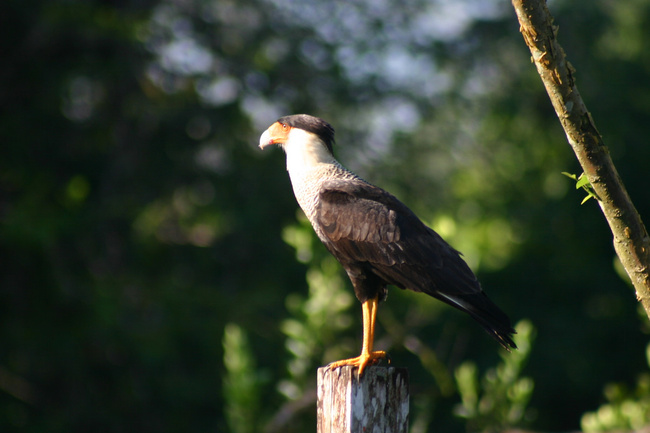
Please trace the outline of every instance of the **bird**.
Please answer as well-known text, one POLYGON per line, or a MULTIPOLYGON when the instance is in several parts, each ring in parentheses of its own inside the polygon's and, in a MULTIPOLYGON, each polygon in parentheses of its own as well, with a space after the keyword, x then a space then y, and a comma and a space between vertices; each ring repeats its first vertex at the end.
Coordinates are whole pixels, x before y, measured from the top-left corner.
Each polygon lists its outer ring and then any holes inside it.
POLYGON ((362 349, 360 356, 331 363, 327 366, 331 369, 349 365, 358 367, 359 376, 363 375, 365 368, 387 357, 386 351, 374 350, 375 324, 379 302, 386 300, 389 285, 426 294, 468 314, 507 350, 517 349, 512 337, 515 332, 507 315, 488 298, 476 277, 459 252, 452 247, 437 233, 426 225, 404 204, 390 193, 366 181, 340 164, 333 155, 334 128, 323 119, 306 114, 295 114, 280 118, 260 135, 259 148, 263 150, 272 145, 280 146, 286 155, 286 167, 297 202, 309 220, 315 232, 326 248, 341 264, 351 281, 355 295, 362 305, 363 329, 362 349))

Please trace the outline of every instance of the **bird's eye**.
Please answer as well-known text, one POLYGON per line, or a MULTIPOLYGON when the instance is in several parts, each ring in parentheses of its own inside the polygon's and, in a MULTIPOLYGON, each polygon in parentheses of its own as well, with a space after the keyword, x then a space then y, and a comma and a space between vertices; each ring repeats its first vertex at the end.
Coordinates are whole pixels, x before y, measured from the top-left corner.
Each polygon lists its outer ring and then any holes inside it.
POLYGON ((288 125, 284 123, 281 123, 283 130, 287 130, 288 129, 288 125))

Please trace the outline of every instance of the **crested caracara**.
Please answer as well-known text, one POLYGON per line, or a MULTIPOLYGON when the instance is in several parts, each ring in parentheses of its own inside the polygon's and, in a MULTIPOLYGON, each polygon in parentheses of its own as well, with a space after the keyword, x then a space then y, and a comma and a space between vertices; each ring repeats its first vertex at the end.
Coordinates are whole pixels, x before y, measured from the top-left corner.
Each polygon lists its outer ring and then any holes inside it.
POLYGON ((375 321, 378 302, 386 298, 387 285, 424 293, 467 313, 506 349, 517 347, 510 336, 515 332, 508 317, 486 296, 475 276, 458 252, 427 226, 406 206, 391 194, 365 181, 341 165, 333 156, 334 130, 331 125, 319 118, 303 114, 281 117, 262 134, 259 145, 261 149, 276 144, 285 151, 287 167, 296 199, 311 223, 317 235, 326 247, 343 266, 353 285, 356 297, 362 303, 363 319, 363 344, 360 356, 330 364, 330 369, 346 365, 358 366, 360 376, 365 367, 386 356, 385 351, 373 351, 375 321))

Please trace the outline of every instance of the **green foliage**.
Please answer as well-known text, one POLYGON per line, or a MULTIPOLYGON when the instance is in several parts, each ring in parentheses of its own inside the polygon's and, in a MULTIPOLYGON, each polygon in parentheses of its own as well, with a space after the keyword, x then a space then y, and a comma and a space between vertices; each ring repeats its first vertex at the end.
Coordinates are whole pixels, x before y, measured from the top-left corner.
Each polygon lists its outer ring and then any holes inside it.
POLYGON ((284 232, 284 240, 294 247, 299 258, 307 256, 312 260, 307 273, 308 297, 296 293, 289 295, 286 300, 286 306, 291 316, 282 322, 281 328, 286 337, 285 346, 291 355, 288 365, 289 378, 283 380, 278 383, 278 389, 287 399, 296 399, 302 396, 308 385, 313 382, 315 369, 328 360, 334 361, 339 347, 336 341, 342 330, 350 327, 352 322, 349 312, 355 298, 342 279, 340 266, 331 255, 321 255, 314 259, 313 242, 309 241, 315 237, 310 224, 303 215, 299 224, 287 227, 284 232))
MULTIPOLYGON (((493 271, 504 268, 516 253, 521 241, 518 237, 516 223, 505 218, 494 216, 484 215, 480 218, 476 215, 468 215, 459 223, 455 223, 453 217, 440 213, 430 225, 435 230, 456 248, 463 252, 465 259, 473 269, 483 269, 493 271)), ((478 210, 466 209, 469 214, 478 210)), ((468 205, 469 209, 474 205, 468 205)))
POLYGON ((563 171, 562 174, 576 181, 576 185, 575 188, 578 189, 582 188, 588 195, 582 200, 581 204, 583 204, 591 198, 598 200, 600 200, 589 181, 585 173, 581 173, 579 177, 574 174, 568 173, 563 171))
POLYGON ((225 413, 231 433, 253 433, 258 431, 257 424, 259 420, 259 405, 260 385, 259 374, 254 361, 254 357, 244 330, 236 324, 230 323, 225 326, 223 339, 225 375, 223 381, 223 392, 225 404, 225 413))
POLYGON ((497 367, 489 369, 480 381, 477 365, 471 361, 466 361, 455 370, 455 376, 462 403, 456 409, 456 414, 467 419, 468 431, 501 431, 516 427, 521 427, 530 422, 530 412, 527 407, 533 393, 534 383, 532 378, 521 376, 523 369, 530 357, 533 342, 535 338, 535 329, 529 320, 523 320, 516 325, 517 335, 515 340, 519 348, 511 352, 501 351, 501 362, 497 367))
POLYGON ((582 417, 581 424, 583 431, 589 433, 619 431, 639 431, 650 425, 650 343, 646 349, 646 354, 649 370, 639 375, 635 388, 630 390, 625 384, 613 383, 605 386, 604 395, 608 403, 601 406, 597 411, 585 413, 582 417))

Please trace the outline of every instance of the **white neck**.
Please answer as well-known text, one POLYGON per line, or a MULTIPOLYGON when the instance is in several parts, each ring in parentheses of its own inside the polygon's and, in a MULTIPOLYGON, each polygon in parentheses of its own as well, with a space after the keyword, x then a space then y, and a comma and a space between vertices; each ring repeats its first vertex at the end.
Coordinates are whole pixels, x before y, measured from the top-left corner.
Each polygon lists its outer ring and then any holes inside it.
POLYGON ((295 196, 300 206, 311 221, 313 218, 319 194, 321 184, 339 173, 345 173, 350 176, 355 176, 343 168, 335 159, 318 136, 309 132, 295 128, 290 131, 288 139, 282 146, 286 154, 287 169, 290 177, 295 196))
POLYGON ((330 153, 323 142, 317 135, 304 130, 295 128, 290 131, 288 139, 282 146, 286 154, 287 170, 293 176, 310 170, 326 164, 338 164, 334 157, 330 153))

